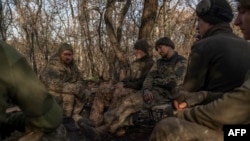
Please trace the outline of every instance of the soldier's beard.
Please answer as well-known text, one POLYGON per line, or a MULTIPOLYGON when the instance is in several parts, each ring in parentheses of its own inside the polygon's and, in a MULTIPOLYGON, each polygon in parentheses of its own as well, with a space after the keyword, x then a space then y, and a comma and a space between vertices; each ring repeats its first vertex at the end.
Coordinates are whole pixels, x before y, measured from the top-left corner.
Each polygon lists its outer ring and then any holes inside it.
POLYGON ((67 66, 73 65, 72 64, 72 60, 67 60, 62 62, 67 66))

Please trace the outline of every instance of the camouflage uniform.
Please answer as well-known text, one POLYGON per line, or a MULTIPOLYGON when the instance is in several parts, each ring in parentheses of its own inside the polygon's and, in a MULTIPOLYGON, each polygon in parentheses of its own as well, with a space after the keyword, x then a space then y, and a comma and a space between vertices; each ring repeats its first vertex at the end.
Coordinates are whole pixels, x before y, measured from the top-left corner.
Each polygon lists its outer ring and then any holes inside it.
POLYGON ((126 77, 123 79, 124 88, 120 88, 112 89, 112 88, 111 84, 104 86, 106 85, 100 86, 100 87, 97 93, 92 106, 90 115, 90 119, 94 121, 97 125, 101 123, 103 120, 103 114, 105 110, 105 107, 109 107, 109 109, 112 109, 118 105, 125 95, 136 92, 138 90, 142 87, 143 81, 153 64, 153 59, 147 55, 142 58, 134 61, 131 65, 126 77))
POLYGON ((171 93, 178 87, 182 84, 184 77, 186 71, 187 61, 183 56, 180 56, 176 51, 175 53, 171 58, 167 59, 163 58, 158 60, 157 62, 152 68, 149 74, 145 80, 143 86, 143 90, 150 89, 148 90, 156 91, 157 95, 154 95, 155 100, 160 101, 156 103, 158 104, 157 105, 163 102, 162 99, 168 99, 167 101, 172 98, 171 93))
MULTIPOLYGON (((25 139, 39 140, 41 136, 49 134, 57 128, 61 124, 62 120, 62 111, 60 107, 56 102, 52 96, 48 93, 44 86, 39 80, 23 56, 19 53, 11 46, 0 40, 0 67, 1 65, 0 74, 0 125, 0 141, 2 137, 4 132, 12 127, 15 129, 24 129, 26 133, 20 138, 25 139), (22 112, 14 113, 7 115, 6 110, 9 103, 19 106, 22 112), (35 136, 39 138, 31 138, 35 136)), ((59 138, 53 140, 63 140, 64 135, 59 138)))
POLYGON ((85 101, 85 95, 83 92, 85 88, 85 86, 84 82, 81 77, 77 66, 73 60, 70 65, 66 65, 61 62, 59 52, 58 53, 51 57, 51 58, 41 73, 40 76, 41 81, 45 84, 51 94, 55 97, 57 101, 61 106, 63 110, 63 113, 66 118, 71 118, 71 117, 76 121, 80 119, 81 118, 80 113, 82 111, 85 101))
POLYGON ((139 91, 135 93, 133 93, 127 96, 121 101, 120 105, 116 108, 105 113, 105 123, 103 127, 102 125, 99 129, 104 127, 107 126, 110 130, 111 133, 113 133, 120 127, 121 127, 128 116, 144 108, 150 108, 153 106, 161 104, 165 104, 165 103, 170 101, 171 99, 171 91, 175 89, 178 85, 182 83, 186 69, 187 62, 185 58, 181 56, 176 52, 175 53, 171 58, 167 59, 163 58, 158 60, 156 64, 152 67, 151 71, 148 74, 143 84, 142 90, 148 89, 151 90, 154 96, 154 101, 150 103, 144 103, 144 101, 142 97, 142 91, 139 91))
POLYGON ((107 82, 103 81, 105 82, 101 82, 101 83, 94 95, 94 98, 91 106, 89 118, 91 120, 97 125, 99 125, 103 120, 103 113, 110 104, 112 99, 114 89, 112 87, 111 81, 107 82))

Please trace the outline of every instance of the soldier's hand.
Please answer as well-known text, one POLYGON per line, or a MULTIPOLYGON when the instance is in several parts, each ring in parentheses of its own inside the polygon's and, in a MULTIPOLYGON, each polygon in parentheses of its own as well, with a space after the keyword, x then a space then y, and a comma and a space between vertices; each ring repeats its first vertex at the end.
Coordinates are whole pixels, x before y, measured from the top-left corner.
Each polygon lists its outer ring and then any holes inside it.
POLYGON ((143 98, 145 102, 150 103, 153 101, 153 93, 149 90, 147 89, 143 91, 143 98))
POLYGON ((177 109, 175 110, 180 111, 186 108, 187 106, 187 102, 183 102, 179 103, 176 99, 175 101, 174 99, 173 104, 174 109, 177 109))
POLYGON ((179 110, 183 109, 187 107, 191 107, 197 105, 201 103, 205 100, 207 96, 207 92, 205 91, 194 92, 180 91, 179 93, 174 95, 173 100, 174 98, 173 104, 176 109, 179 110))

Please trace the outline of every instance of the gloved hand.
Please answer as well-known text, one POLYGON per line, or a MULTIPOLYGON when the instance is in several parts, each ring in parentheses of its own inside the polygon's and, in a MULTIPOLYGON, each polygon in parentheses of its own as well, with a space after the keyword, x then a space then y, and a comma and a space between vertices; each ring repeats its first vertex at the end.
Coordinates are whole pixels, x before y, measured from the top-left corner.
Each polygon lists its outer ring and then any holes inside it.
POLYGON ((174 101, 173 104, 174 108, 178 110, 183 109, 187 107, 191 107, 199 104, 203 102, 207 97, 207 93, 208 93, 207 91, 191 92, 183 91, 179 91, 179 93, 176 93, 173 97, 174 101))

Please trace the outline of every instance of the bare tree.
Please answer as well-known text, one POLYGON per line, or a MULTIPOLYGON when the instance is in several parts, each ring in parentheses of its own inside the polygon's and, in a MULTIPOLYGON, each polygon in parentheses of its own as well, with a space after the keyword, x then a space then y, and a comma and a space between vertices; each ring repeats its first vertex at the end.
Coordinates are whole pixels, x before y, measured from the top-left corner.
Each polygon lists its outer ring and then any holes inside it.
POLYGON ((14 3, 19 14, 19 19, 21 26, 25 33, 26 37, 26 44, 29 48, 29 61, 30 61, 35 72, 37 73, 37 65, 35 51, 36 46, 41 48, 39 40, 39 29, 38 22, 41 14, 42 4, 42 0, 37 0, 37 1, 33 3, 25 2, 21 3, 21 1, 15 0, 14 1, 14 3))
POLYGON ((9 4, 8 0, 4 3, 2 3, 2 0, 0 0, 0 31, 2 40, 6 40, 7 38, 7 31, 10 25, 13 21, 12 11, 9 4))
MULTIPOLYGON (((107 79, 113 79, 117 81, 123 79, 125 75, 129 64, 133 61, 134 57, 132 53, 134 42, 139 39, 146 38, 151 45, 159 38, 163 36, 169 36, 175 43, 177 51, 184 56, 188 56, 191 47, 193 43, 196 32, 195 28, 196 24, 195 6, 197 5, 198 0, 106 0, 59 0, 2 0, 1 4, 3 8, 0 11, 0 34, 3 40, 5 40, 16 47, 27 59, 31 64, 34 70, 39 73, 40 69, 47 63, 51 55, 53 55, 57 49, 59 43, 66 42, 72 44, 75 52, 74 57, 84 77, 97 76, 107 79)), ((158 57, 152 47, 150 51, 155 58, 158 57)), ((239 30, 232 25, 236 34, 240 34, 239 30)), ((235 4, 231 5, 235 7, 235 4)))
POLYGON ((117 21, 113 19, 113 12, 117 11, 116 10, 116 0, 107 0, 106 13, 105 11, 104 18, 105 20, 107 33, 110 41, 110 45, 114 51, 117 59, 113 60, 117 62, 114 63, 113 69, 114 68, 118 69, 119 75, 120 76, 114 76, 114 79, 116 79, 120 80, 124 78, 126 70, 127 63, 126 59, 123 54, 124 54, 122 50, 120 49, 122 32, 122 27, 125 16, 128 10, 131 3, 131 0, 126 0, 125 4, 124 5, 121 9, 121 11, 118 15, 118 21, 116 22, 117 21))

